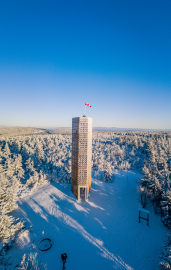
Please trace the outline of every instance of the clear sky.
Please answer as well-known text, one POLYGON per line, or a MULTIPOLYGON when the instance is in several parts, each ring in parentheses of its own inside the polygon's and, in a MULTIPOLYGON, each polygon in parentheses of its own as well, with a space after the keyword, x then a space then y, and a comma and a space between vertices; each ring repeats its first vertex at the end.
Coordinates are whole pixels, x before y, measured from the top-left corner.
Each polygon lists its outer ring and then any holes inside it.
POLYGON ((66 127, 71 126, 72 117, 82 116, 84 112, 84 102, 90 103, 92 108, 86 108, 86 115, 92 117, 94 126, 134 128, 152 128, 171 129, 171 0, 106 0, 102 1, 86 0, 45 0, 1 0, 0 5, 0 125, 16 126, 59 127, 66 127))

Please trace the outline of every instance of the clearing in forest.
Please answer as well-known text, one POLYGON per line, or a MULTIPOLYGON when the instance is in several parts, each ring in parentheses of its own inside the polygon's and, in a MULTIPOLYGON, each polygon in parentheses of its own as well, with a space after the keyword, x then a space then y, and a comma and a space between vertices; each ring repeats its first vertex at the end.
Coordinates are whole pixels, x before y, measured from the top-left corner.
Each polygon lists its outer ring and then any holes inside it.
POLYGON ((11 251, 13 265, 7 269, 13 269, 14 265, 17 265, 24 253, 34 252, 38 252, 38 258, 43 264, 47 263, 47 269, 53 270, 62 269, 61 253, 67 252, 68 257, 66 265, 66 269, 82 270, 93 269, 134 269, 138 270, 142 269, 151 270, 156 269, 163 243, 166 238, 168 230, 164 226, 160 220, 159 216, 154 214, 153 208, 148 204, 147 208, 150 212, 150 218, 149 227, 144 220, 139 224, 138 217, 138 208, 141 207, 137 190, 136 180, 141 175, 131 172, 128 173, 128 180, 125 172, 119 171, 116 175, 115 179, 113 183, 104 183, 98 180, 92 179, 92 187, 88 203, 81 201, 79 204, 70 189, 70 185, 63 185, 56 183, 40 187, 37 191, 30 196, 28 196, 19 201, 19 207, 15 212, 15 216, 24 217, 27 221, 27 226, 33 225, 28 234, 26 233, 19 235, 15 245, 11 251), (52 248, 44 252, 39 251, 37 247, 38 243, 42 236, 42 232, 53 241, 52 248))

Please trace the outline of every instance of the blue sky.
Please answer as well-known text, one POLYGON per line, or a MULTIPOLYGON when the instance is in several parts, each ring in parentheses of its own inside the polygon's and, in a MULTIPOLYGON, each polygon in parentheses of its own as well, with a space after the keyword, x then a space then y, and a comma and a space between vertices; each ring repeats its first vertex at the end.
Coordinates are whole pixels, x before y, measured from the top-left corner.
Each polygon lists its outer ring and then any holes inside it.
POLYGON ((171 1, 132 0, 108 1, 71 1, 15 0, 3 0, 0 4, 0 125, 12 125, 46 127, 71 126, 72 117, 84 115, 84 102, 90 103, 92 108, 86 108, 86 115, 92 117, 94 126, 141 128, 152 128, 171 129, 171 49, 171 1))

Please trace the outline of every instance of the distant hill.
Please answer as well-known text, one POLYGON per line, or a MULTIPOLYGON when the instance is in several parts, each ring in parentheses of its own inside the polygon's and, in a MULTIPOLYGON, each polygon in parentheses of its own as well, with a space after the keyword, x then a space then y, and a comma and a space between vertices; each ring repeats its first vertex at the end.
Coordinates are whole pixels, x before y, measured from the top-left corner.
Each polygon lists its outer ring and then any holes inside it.
POLYGON ((104 127, 93 127, 93 130, 102 131, 112 131, 116 132, 125 131, 171 131, 171 129, 148 129, 132 128, 125 128, 109 127, 110 128, 104 127))
POLYGON ((60 130, 67 129, 71 129, 71 127, 44 127, 43 129, 51 130, 55 130, 62 129, 60 130))
MULTIPOLYGON (((43 134, 41 135, 48 134, 53 134, 70 135, 72 134, 72 130, 71 127, 62 127, 44 128, 26 127, 14 126, 10 127, 4 126, 0 126, 0 137, 8 137, 24 135, 31 135, 36 134, 34 135, 43 134)), ((141 131, 171 131, 171 129, 164 130, 160 129, 145 129, 129 128, 125 128, 109 127, 111 128, 105 127, 93 127, 93 132, 106 132, 114 132, 141 131)))
POLYGON ((43 129, 28 127, 12 126, 11 127, 1 126, 0 126, 0 137, 8 137, 20 135, 25 135, 38 134, 46 132, 46 131, 47 130, 43 129))
MULTIPOLYGON (((109 127, 93 127, 93 130, 98 131, 112 131, 116 132, 129 131, 171 131, 171 129, 150 129, 134 128, 125 128, 109 127)), ((72 128, 70 127, 56 127, 52 128, 46 128, 49 130, 65 130, 65 129, 69 130, 72 128)))

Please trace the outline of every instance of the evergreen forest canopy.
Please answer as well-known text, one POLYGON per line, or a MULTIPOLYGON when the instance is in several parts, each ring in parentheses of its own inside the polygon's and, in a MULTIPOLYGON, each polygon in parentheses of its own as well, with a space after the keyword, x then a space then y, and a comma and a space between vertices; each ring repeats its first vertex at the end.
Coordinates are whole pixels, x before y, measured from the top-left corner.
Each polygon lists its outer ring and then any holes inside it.
MULTIPOLYGON (((72 137, 70 132, 62 134, 54 134, 28 135, 8 137, 0 137, 0 212, 1 216, 0 223, 0 261, 5 263, 4 257, 6 249, 12 244, 17 231, 24 227, 24 221, 15 219, 10 213, 17 208, 17 200, 33 191, 40 185, 53 181, 69 184, 71 183, 71 165, 72 143, 72 137)), ((147 132, 138 131, 134 132, 93 132, 92 149, 92 168, 95 172, 95 176, 99 181, 110 182, 114 180, 114 174, 116 169, 123 170, 139 170, 143 175, 142 179, 139 179, 139 188, 142 207, 145 207, 148 201, 152 201, 156 213, 160 214, 165 225, 171 228, 171 193, 170 188, 171 166, 171 132, 147 132)))

